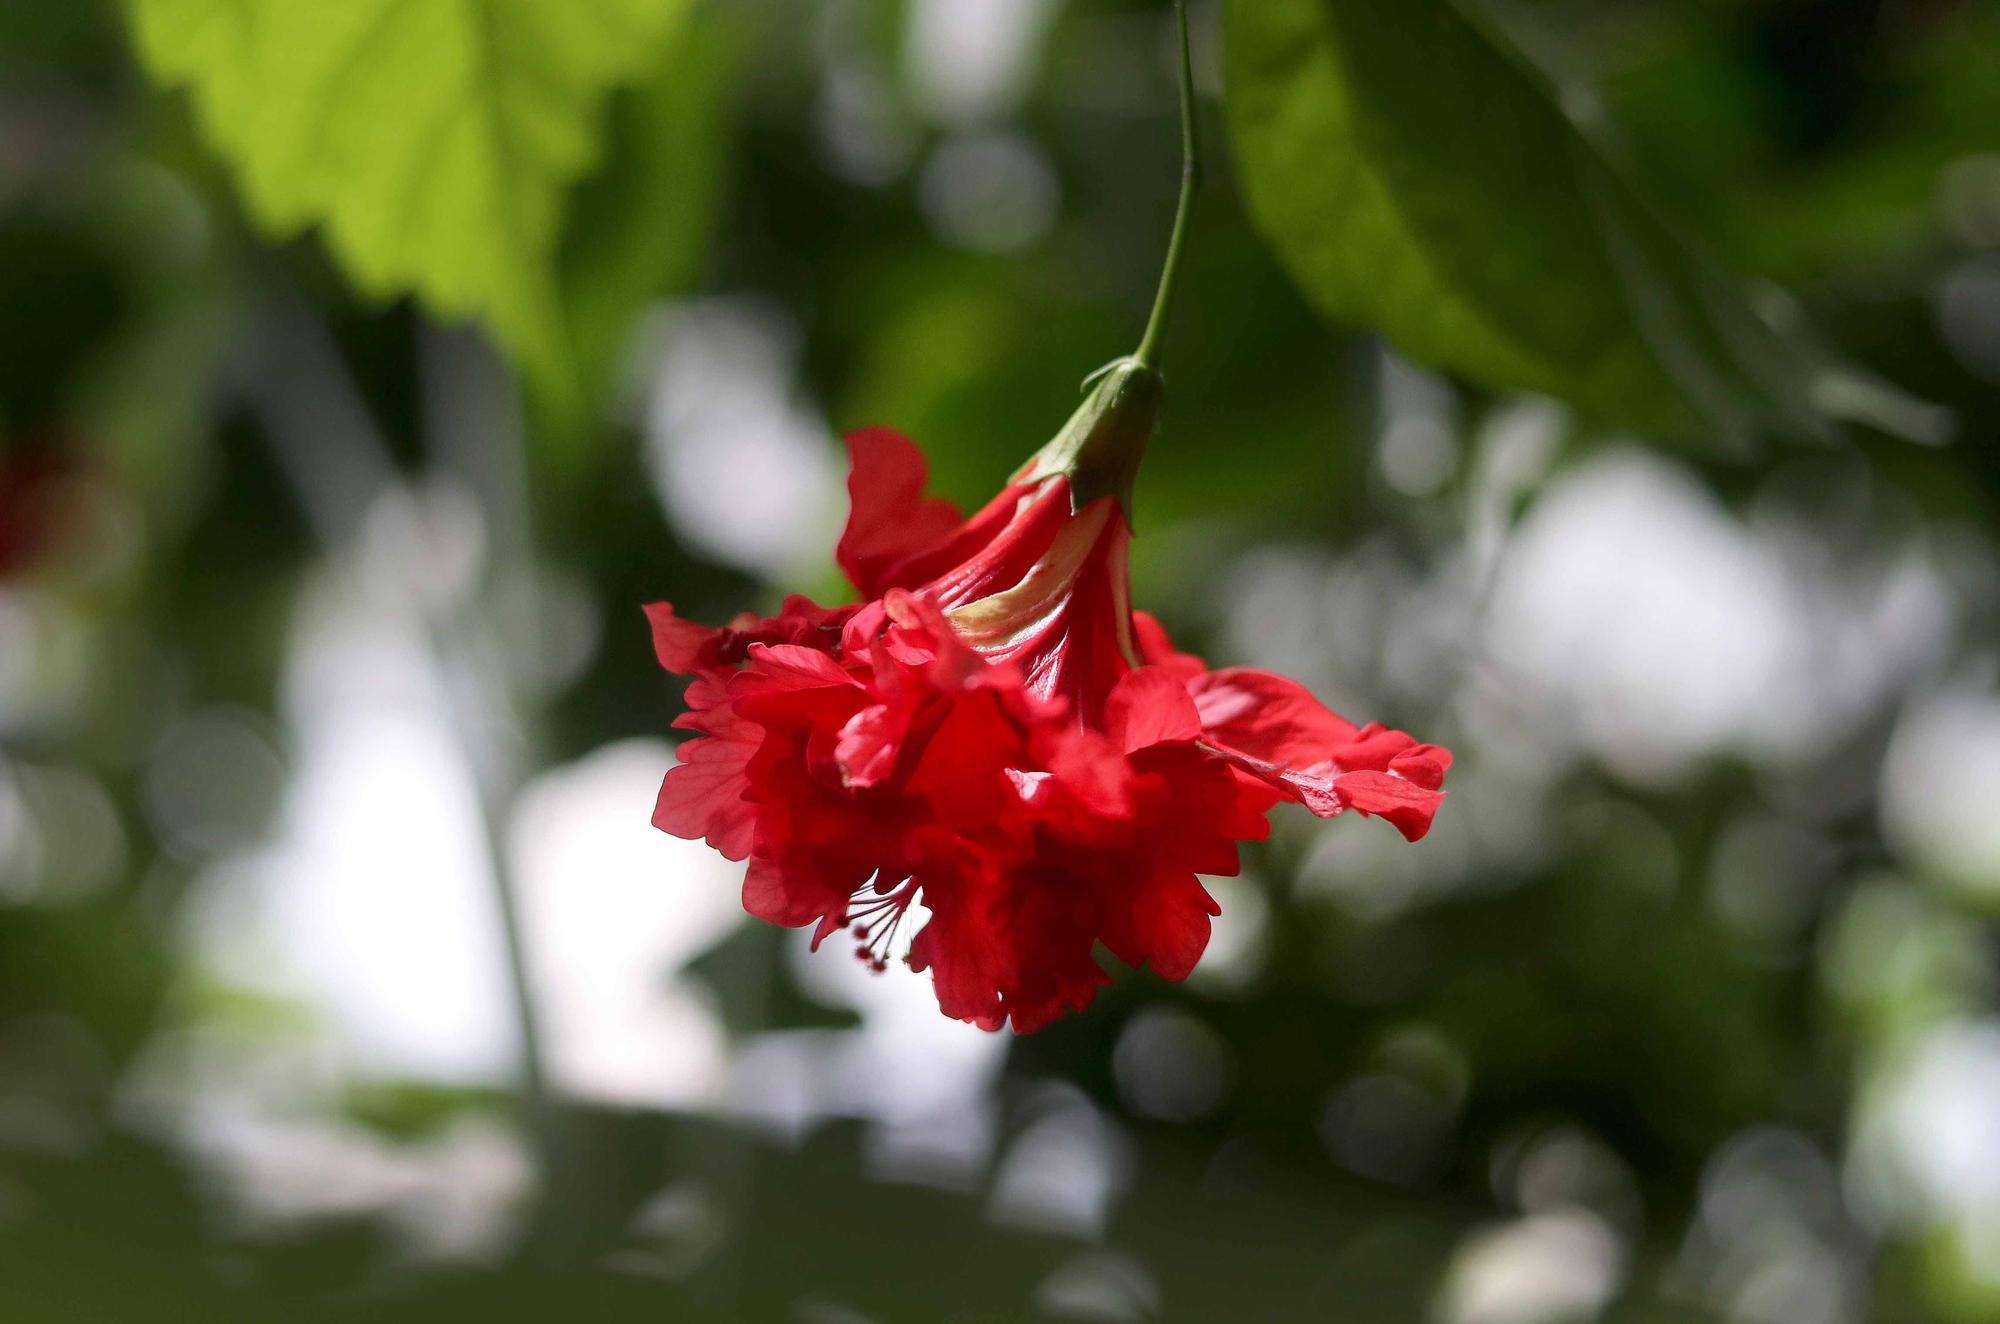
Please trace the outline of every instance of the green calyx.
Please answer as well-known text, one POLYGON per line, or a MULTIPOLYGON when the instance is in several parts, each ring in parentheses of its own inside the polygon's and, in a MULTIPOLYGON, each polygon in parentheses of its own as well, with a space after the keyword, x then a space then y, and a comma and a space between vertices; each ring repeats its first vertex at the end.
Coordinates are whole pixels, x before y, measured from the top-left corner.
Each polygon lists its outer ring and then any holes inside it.
POLYGON ((1163 381, 1158 372, 1132 358, 1118 360, 1098 373, 1089 395, 1060 431, 1026 465, 1015 478, 1019 483, 1063 474, 1069 481, 1072 510, 1079 511, 1103 496, 1115 496, 1130 524, 1134 483, 1148 445, 1157 427, 1163 395, 1163 381))

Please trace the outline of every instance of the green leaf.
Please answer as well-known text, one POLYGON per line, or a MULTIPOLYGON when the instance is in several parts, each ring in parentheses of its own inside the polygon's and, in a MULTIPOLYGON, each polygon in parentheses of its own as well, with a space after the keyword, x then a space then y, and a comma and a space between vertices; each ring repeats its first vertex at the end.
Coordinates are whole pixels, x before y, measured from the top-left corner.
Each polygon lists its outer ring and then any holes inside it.
POLYGON ((289 236, 316 225, 358 289, 375 298, 414 293, 442 317, 483 319, 527 375, 558 394, 574 394, 574 353, 555 270, 567 194, 599 161, 605 96, 651 72, 688 5, 676 0, 129 0, 143 60, 162 82, 189 88, 203 132, 231 164, 251 214, 274 235, 289 236))
POLYGON ((1858 420, 1918 440, 1940 440, 1941 413, 1842 366, 1819 346, 1776 292, 1761 309, 1643 202, 1584 131, 1591 101, 1543 76, 1471 0, 1228 0, 1228 101, 1232 133, 1251 210, 1296 282, 1329 318, 1374 326, 1405 354, 1490 386, 1540 392, 1568 400, 1603 420, 1660 435, 1704 439, 1738 451, 1764 433, 1824 437, 1837 419, 1858 420))

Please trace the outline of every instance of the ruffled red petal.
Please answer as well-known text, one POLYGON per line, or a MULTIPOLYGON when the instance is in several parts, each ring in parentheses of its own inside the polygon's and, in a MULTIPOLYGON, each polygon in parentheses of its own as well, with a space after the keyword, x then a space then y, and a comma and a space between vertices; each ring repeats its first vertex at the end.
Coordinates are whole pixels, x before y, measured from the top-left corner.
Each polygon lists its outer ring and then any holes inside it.
POLYGON ((839 647, 842 627, 857 608, 850 606, 826 608, 799 594, 787 598, 777 616, 762 618, 744 612, 725 628, 704 627, 676 615, 670 603, 661 602, 646 605, 656 656, 664 669, 682 675, 710 674, 723 675, 746 660, 750 646, 758 644, 784 644, 831 652, 839 647))
POLYGON ((755 808, 743 798, 747 785, 746 769, 762 738, 761 728, 736 716, 721 685, 699 678, 688 687, 689 710, 674 725, 702 733, 679 746, 679 763, 664 776, 651 822, 660 830, 690 840, 704 840, 730 860, 744 860, 753 848, 755 808))
POLYGON ((1285 767, 1304 767, 1321 761, 1356 736, 1356 726, 1324 706, 1302 685, 1285 677, 1252 668, 1238 667, 1203 673, 1187 682, 1209 742, 1237 750, 1259 760, 1285 767))
POLYGON ((1363 813, 1378 816, 1389 822, 1409 841, 1418 840, 1428 832, 1438 808, 1445 797, 1442 791, 1428 789, 1390 773, 1362 771, 1338 776, 1333 783, 1335 790, 1347 805, 1363 813))
POLYGON ((718 641, 725 632, 677 617, 670 603, 660 602, 646 605, 644 609, 648 619, 657 660, 664 669, 675 674, 688 675, 717 665, 718 641))
POLYGON ((921 452, 909 439, 889 428, 869 428, 849 434, 845 440, 852 462, 847 486, 851 503, 850 517, 837 545, 837 561, 864 598, 878 598, 890 588, 905 587, 893 574, 899 565, 920 559, 956 535, 963 518, 959 508, 947 501, 923 497, 929 471, 921 452))
POLYGON ((1190 742, 1200 738, 1204 730, 1200 714, 1186 684, 1164 668, 1144 667, 1130 671, 1114 686, 1105 707, 1105 732, 1120 750, 1127 753, 1156 744, 1190 742))
POLYGON ((1034 870, 1017 870, 999 878, 968 871, 946 877, 926 876, 926 891, 940 898, 931 907, 933 917, 912 943, 911 968, 931 971, 941 1010, 947 1015, 994 1030, 1011 1021, 1016 1032, 1028 1033, 1071 1011, 1083 1010, 1109 978, 1091 955, 1100 922, 1094 890, 1071 877, 1034 870))
POLYGON ((1446 794, 1439 788, 1451 760, 1447 750, 1417 743, 1409 734, 1376 724, 1358 728, 1317 701, 1304 687, 1287 678, 1248 668, 1231 668, 1197 677, 1189 685, 1204 725, 1203 743, 1234 764, 1243 774, 1263 781, 1323 818, 1351 809, 1383 818, 1412 842, 1426 834, 1446 794))
POLYGON ((1193 970, 1211 937, 1212 917, 1220 915, 1220 907, 1194 874, 1168 872, 1146 882, 1114 916, 1105 935, 1106 946, 1120 959, 1133 966, 1146 965, 1163 978, 1178 981, 1186 978, 1193 970))

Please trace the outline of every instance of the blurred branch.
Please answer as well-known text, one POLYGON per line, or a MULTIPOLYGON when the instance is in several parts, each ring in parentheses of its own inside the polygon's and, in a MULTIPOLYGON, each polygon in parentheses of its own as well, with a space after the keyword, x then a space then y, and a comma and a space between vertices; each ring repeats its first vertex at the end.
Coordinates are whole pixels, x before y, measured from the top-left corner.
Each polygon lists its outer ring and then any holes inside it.
MULTIPOLYGON (((323 326, 302 304, 274 299, 263 313, 257 353, 243 364, 241 388, 277 461, 328 556, 360 541, 370 506, 402 481, 400 471, 323 326)), ((480 666, 467 645, 468 625, 446 604, 427 598, 416 576, 400 582, 450 701, 450 729, 476 784, 480 827, 500 925, 519 1050, 518 1083, 525 1128, 533 1135, 545 1194, 559 1182, 557 1118, 548 1084, 524 927, 504 832, 525 761, 494 746, 483 720, 494 705, 515 717, 518 710, 504 671, 480 666), (452 681, 468 675, 487 681, 468 694, 452 681)), ((489 568, 504 572, 529 558, 518 412, 504 371, 475 339, 427 330, 422 343, 427 431, 439 469, 459 474, 473 487, 487 521, 489 568)))
MULTIPOLYGON (((455 622, 429 617, 434 650, 451 673, 483 676, 491 685, 453 692, 453 728, 479 785, 479 815, 495 905, 502 927, 509 989, 520 1049, 519 1086, 523 1110, 538 1150, 545 1210, 561 1204, 556 1194, 564 1179, 557 1107, 549 1084, 528 941, 505 830, 526 768, 535 764, 520 748, 507 752, 482 736, 484 709, 496 700, 510 719, 517 747, 532 744, 509 671, 505 666, 480 668, 466 653, 466 639, 477 633, 455 622)), ((476 333, 424 325, 419 342, 425 430, 433 470, 459 477, 473 489, 486 529, 486 587, 509 580, 528 566, 532 558, 521 412, 513 380, 501 360, 476 333)), ((554 1225, 544 1220, 530 1235, 546 1248, 554 1225)), ((476 607, 481 597, 474 594, 465 605, 476 607)))
MULTIPOLYGON (((322 548, 329 551, 357 539, 370 503, 397 480, 396 464, 319 318, 303 303, 286 293, 272 293, 249 315, 252 325, 236 363, 237 385, 322 548)), ((285 289, 284 282, 273 279, 261 283, 277 292, 285 289)))

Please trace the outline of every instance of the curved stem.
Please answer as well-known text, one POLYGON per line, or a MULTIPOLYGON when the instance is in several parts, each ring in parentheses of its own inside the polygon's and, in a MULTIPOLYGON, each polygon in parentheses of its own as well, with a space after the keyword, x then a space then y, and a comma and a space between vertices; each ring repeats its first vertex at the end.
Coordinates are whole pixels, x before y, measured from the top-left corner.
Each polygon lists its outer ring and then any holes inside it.
POLYGON ((1202 174, 1189 34, 1188 0, 1175 0, 1179 48, 1179 75, 1183 152, 1181 187, 1166 259, 1150 318, 1133 360, 1149 369, 1156 369, 1160 344, 1180 268, 1193 202, 1202 174))

